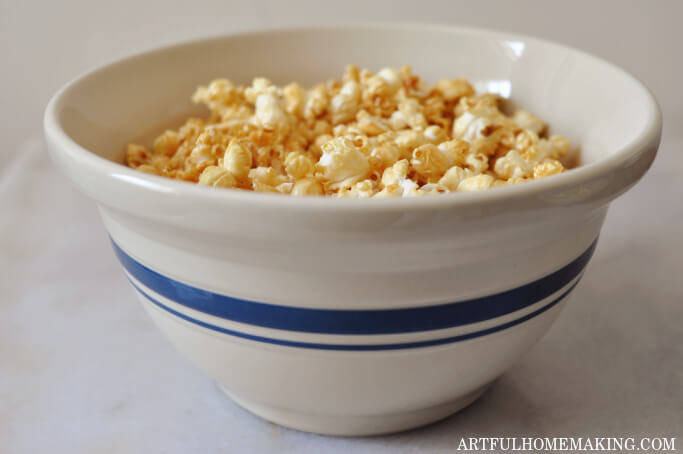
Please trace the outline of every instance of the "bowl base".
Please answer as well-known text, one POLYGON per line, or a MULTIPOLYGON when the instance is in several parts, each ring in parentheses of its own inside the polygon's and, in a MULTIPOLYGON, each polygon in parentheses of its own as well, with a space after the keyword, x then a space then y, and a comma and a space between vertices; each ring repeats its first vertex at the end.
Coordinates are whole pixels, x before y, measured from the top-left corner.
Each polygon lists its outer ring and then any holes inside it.
POLYGON ((471 404, 487 390, 488 384, 448 402, 434 406, 398 413, 392 413, 373 415, 345 415, 310 413, 306 413, 283 408, 275 407, 238 396, 219 384, 220 389, 237 404, 254 414, 266 420, 285 427, 302 431, 325 435, 342 436, 366 436, 393 433, 412 429, 432 423, 450 416, 471 404))

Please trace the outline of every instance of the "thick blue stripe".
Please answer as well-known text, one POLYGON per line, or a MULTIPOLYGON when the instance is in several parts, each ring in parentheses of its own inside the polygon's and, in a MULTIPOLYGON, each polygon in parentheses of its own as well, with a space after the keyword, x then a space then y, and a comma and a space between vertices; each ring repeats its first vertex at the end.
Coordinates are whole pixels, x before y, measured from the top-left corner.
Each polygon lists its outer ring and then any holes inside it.
POLYGON ((157 273, 133 259, 112 241, 114 249, 119 259, 128 272, 149 289, 179 304, 198 311, 237 322, 274 329, 327 334, 389 334, 425 331, 455 327, 483 321, 511 313, 538 302, 558 291, 580 274, 589 260, 596 246, 597 238, 587 250, 566 266, 536 281, 501 293, 459 302, 413 308, 370 310, 347 310, 300 308, 245 300, 214 293, 188 285, 157 273))
POLYGON ((160 308, 182 319, 205 328, 233 336, 254 341, 289 347, 314 349, 329 350, 362 351, 394 350, 427 347, 459 342, 491 334, 514 326, 531 319, 553 307, 565 298, 575 287, 579 283, 580 278, 558 297, 546 305, 524 316, 514 320, 497 326, 474 332, 456 336, 432 340, 405 343, 387 344, 353 345, 335 344, 313 343, 276 339, 248 334, 213 325, 193 318, 174 310, 160 302, 139 288, 136 284, 129 280, 134 287, 148 300, 160 308))

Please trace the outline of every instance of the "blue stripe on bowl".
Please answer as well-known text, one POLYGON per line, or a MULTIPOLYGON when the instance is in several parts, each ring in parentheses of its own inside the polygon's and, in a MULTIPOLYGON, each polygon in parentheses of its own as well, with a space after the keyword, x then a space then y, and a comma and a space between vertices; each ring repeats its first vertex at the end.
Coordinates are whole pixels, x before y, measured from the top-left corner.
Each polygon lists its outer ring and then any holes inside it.
POLYGON ((113 247, 118 258, 124 267, 137 281, 158 294, 179 304, 197 311, 236 322, 274 329, 323 334, 393 334, 425 331, 455 327, 484 321, 512 313, 543 300, 561 289, 580 274, 591 257, 597 242, 597 238, 588 249, 566 266, 542 278, 522 286, 503 292, 483 297, 451 303, 411 308, 367 310, 319 309, 286 306, 240 299, 194 287, 158 273, 143 265, 127 254, 112 240, 113 247))
POLYGON ((546 305, 517 319, 496 326, 470 333, 437 339, 422 341, 402 343, 384 344, 337 344, 315 343, 277 339, 245 333, 220 327, 191 317, 174 310, 146 293, 130 279, 131 283, 144 298, 165 311, 181 319, 204 328, 232 336, 249 340, 288 347, 328 350, 347 351, 365 351, 394 350, 429 347, 459 342, 487 335, 510 328, 533 318, 545 312, 559 303, 575 288, 581 278, 580 276, 566 291, 546 305))

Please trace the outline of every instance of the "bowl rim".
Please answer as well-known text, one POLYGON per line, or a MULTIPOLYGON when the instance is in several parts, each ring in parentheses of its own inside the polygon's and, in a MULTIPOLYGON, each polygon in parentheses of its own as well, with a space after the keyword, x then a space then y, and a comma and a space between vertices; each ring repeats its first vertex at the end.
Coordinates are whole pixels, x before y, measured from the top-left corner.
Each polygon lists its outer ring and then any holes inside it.
MULTIPOLYGON (((534 197, 553 191, 562 191, 576 185, 596 178, 646 157, 648 148, 657 145, 661 137, 662 123, 661 109, 651 90, 634 75, 609 61, 588 52, 553 41, 524 34, 467 26, 403 22, 360 22, 311 25, 264 27, 252 30, 239 30, 202 37, 159 46, 110 61, 80 74, 60 88, 47 103, 43 120, 46 137, 56 145, 50 152, 61 154, 68 159, 77 160, 99 174, 141 191, 147 191, 166 196, 170 193, 191 200, 229 205, 239 203, 271 209, 306 210, 342 210, 386 212, 421 209, 456 208, 488 205, 534 197), (593 60, 607 66, 632 82, 643 92, 647 101, 648 121, 634 139, 596 162, 579 166, 561 174, 520 184, 493 188, 482 191, 450 193, 419 197, 370 198, 364 200, 323 196, 298 197, 289 195, 241 190, 222 190, 193 183, 144 173, 102 157, 76 143, 61 126, 58 113, 60 108, 68 99, 71 93, 78 90, 80 84, 117 66, 182 47, 189 47, 241 37, 272 35, 303 32, 351 31, 353 30, 397 30, 470 34, 503 41, 511 40, 528 42, 534 45, 547 46, 593 60)), ((623 183, 624 188, 629 187, 636 179, 623 183)))

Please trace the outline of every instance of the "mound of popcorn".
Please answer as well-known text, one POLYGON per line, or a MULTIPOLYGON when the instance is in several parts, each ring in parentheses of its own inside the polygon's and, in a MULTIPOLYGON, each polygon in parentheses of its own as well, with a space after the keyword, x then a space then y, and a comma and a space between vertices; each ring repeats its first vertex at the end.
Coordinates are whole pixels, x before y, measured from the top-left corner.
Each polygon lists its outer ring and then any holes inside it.
POLYGON ((358 198, 406 197, 441 193, 473 191, 519 183, 560 173, 566 170, 560 159, 567 155, 570 145, 565 137, 557 135, 548 136, 545 122, 523 109, 507 115, 501 110, 506 100, 492 93, 477 95, 471 84, 463 79, 444 79, 429 88, 407 65, 399 69, 385 68, 375 73, 348 65, 342 79, 319 84, 307 90, 295 82, 280 88, 264 78, 255 78, 250 86, 236 85, 227 79, 219 79, 197 89, 192 98, 193 102, 206 104, 210 111, 208 119, 190 118, 177 130, 168 130, 156 138, 151 149, 134 143, 127 146, 127 165, 140 171, 215 187, 299 195, 323 195, 358 198))

